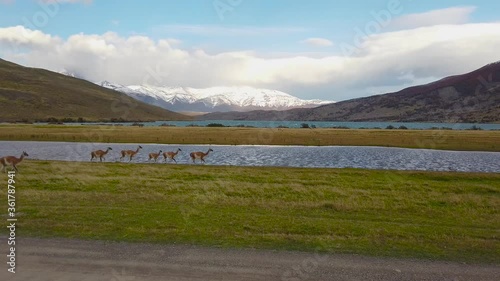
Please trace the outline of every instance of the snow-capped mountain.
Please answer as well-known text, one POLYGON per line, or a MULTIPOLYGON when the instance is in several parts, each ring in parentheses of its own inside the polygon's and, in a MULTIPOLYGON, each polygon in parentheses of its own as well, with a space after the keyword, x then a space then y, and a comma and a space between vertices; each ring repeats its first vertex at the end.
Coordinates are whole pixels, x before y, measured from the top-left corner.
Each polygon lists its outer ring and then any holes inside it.
POLYGON ((59 73, 70 77, 76 78, 80 78, 76 73, 65 70, 61 70, 63 71, 59 71, 59 73))
POLYGON ((134 98, 144 102, 162 107, 166 109, 177 111, 194 112, 234 111, 265 110, 284 110, 294 108, 307 108, 316 107, 325 104, 333 103, 333 101, 313 100, 303 100, 280 91, 247 87, 215 87, 203 89, 199 89, 186 87, 165 87, 143 86, 125 86, 104 81, 97 84, 107 88, 122 92, 134 98))

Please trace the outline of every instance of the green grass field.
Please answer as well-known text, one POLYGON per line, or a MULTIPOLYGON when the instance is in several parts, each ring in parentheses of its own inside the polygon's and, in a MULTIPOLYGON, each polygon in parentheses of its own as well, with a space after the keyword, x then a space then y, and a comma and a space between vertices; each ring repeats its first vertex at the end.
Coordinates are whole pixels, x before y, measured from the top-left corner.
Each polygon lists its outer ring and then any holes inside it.
POLYGON ((379 146, 434 149, 469 151, 500 151, 500 131, 463 131, 441 130, 371 130, 327 129, 287 129, 265 128, 219 128, 197 127, 123 127, 101 126, 57 126, 19 125, 0 125, 0 140, 49 141, 89 142, 130 143, 193 144, 252 145, 298 145, 321 146, 331 145, 350 146, 379 146))
MULTIPOLYGON (((353 253, 374 256, 385 256, 496 263, 500 263, 500 174, 377 171, 373 170, 206 166, 200 165, 94 163, 71 163, 28 160, 18 167, 22 170, 16 175, 16 206, 19 216, 17 236, 56 237, 162 243, 181 243, 212 246, 319 251, 334 253, 353 253)), ((7 175, 0 174, 0 201, 6 202, 7 175)), ((0 233, 7 234, 5 226, 0 233)))

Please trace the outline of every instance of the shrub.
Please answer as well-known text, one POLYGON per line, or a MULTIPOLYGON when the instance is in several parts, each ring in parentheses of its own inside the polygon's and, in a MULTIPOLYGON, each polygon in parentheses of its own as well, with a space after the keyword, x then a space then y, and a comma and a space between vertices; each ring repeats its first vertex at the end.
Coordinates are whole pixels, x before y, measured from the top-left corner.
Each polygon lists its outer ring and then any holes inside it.
POLYGON ((136 122, 135 122, 131 125, 134 126, 143 127, 144 125, 144 124, 136 122))
POLYGON ((62 118, 61 121, 65 123, 73 123, 76 121, 72 118, 66 117, 68 118, 62 118))
POLYGON ((207 127, 226 127, 222 124, 218 123, 211 123, 207 125, 205 126, 207 127))
MULTIPOLYGON (((334 129, 351 129, 349 127, 345 126, 335 126, 330 128, 334 129)), ((361 127, 360 129, 362 129, 361 127)))
POLYGON ((47 120, 48 123, 58 123, 59 121, 57 118, 53 117, 49 117, 47 120))
POLYGON ((474 125, 469 129, 467 130, 483 130, 481 127, 474 125))
POLYGON ((121 118, 112 118, 109 120, 113 123, 120 122, 125 122, 125 121, 124 119, 120 117, 121 118))
POLYGON ((162 127, 175 127, 177 126, 173 124, 163 123, 159 125, 162 127))

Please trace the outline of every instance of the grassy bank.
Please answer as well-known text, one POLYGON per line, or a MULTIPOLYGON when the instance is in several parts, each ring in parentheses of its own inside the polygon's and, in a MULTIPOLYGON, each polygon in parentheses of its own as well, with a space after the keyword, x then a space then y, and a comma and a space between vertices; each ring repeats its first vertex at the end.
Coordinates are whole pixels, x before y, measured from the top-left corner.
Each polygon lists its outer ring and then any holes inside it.
MULTIPOLYGON (((380 171, 345 169, 253 168, 157 164, 77 163, 28 161, 20 165, 21 172, 16 175, 18 225, 17 236, 61 237, 167 243, 188 243, 226 247, 247 247, 300 250, 317 250, 334 253, 354 253, 379 256, 410 257, 500 263, 500 174, 483 174, 380 171)), ((0 201, 6 202, 6 174, 1 174, 0 201)), ((6 234, 6 228, 1 228, 0 233, 6 234)))
POLYGON ((324 146, 329 145, 352 146, 379 146, 472 151, 500 151, 500 131, 463 131, 441 130, 372 130, 326 129, 295 129, 255 128, 218 128, 196 127, 127 127, 93 126, 56 126, 18 125, 1 125, 0 130, 0 140, 51 141, 93 142, 132 143, 196 144, 213 144, 236 145, 252 144, 263 145, 303 145, 324 146))

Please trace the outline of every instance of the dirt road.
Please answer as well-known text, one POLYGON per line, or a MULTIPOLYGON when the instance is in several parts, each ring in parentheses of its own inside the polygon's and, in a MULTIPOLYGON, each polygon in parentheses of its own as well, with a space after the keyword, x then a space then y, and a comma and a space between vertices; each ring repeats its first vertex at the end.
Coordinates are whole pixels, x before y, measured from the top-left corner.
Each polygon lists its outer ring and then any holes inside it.
POLYGON ((476 281, 487 280, 497 280, 500 275, 500 265, 471 265, 456 263, 364 257, 352 255, 328 255, 309 253, 254 250, 233 250, 186 246, 103 242, 62 239, 50 239, 18 238, 16 248, 16 274, 7 271, 7 237, 1 237, 1 255, 3 260, 0 272, 0 280, 64 281, 69 280, 107 281, 170 280, 180 281, 193 280, 230 280, 234 281, 247 280, 273 280, 290 281, 323 280, 370 280, 374 281, 407 280, 447 280, 451 281, 472 280, 476 281))

